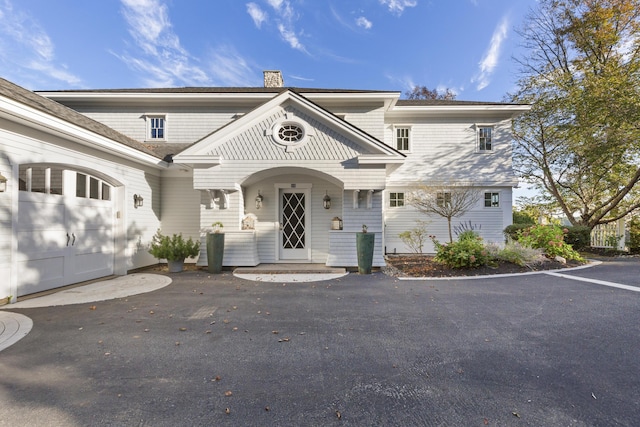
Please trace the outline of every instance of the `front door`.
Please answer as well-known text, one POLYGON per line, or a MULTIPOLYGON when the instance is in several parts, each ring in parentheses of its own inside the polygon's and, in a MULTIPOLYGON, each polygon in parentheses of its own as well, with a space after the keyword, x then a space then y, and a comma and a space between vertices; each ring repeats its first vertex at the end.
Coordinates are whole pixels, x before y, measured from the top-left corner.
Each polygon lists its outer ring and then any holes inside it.
POLYGON ((280 219, 279 254, 279 259, 283 261, 292 260, 310 260, 309 240, 308 223, 309 225, 308 205, 310 192, 308 188, 281 188, 279 197, 280 205, 279 211, 280 219))

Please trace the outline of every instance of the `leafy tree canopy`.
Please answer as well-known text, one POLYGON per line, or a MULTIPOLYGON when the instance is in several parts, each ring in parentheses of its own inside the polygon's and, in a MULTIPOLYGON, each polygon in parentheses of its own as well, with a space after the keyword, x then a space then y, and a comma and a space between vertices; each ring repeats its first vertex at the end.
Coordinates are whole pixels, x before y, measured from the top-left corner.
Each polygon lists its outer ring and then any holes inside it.
POLYGON ((443 91, 439 91, 436 89, 430 89, 425 86, 416 85, 411 91, 405 92, 406 98, 410 100, 430 99, 441 100, 455 100, 456 95, 451 89, 447 88, 443 91))
POLYGON ((540 0, 537 9, 530 11, 524 26, 519 32, 527 49, 526 56, 517 60, 522 69, 517 92, 511 96, 511 101, 532 104, 532 110, 513 121, 516 144, 514 151, 514 165, 519 174, 555 200, 562 211, 573 224, 593 227, 598 224, 612 222, 640 208, 640 63, 640 0, 540 0))

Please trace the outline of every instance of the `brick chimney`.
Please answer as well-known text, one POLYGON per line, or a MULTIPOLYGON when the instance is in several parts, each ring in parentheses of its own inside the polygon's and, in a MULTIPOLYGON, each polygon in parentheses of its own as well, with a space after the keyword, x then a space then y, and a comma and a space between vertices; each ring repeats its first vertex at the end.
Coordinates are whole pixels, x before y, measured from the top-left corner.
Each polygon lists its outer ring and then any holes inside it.
POLYGON ((264 88, 277 88, 284 87, 284 81, 280 70, 266 70, 263 71, 264 77, 264 88))

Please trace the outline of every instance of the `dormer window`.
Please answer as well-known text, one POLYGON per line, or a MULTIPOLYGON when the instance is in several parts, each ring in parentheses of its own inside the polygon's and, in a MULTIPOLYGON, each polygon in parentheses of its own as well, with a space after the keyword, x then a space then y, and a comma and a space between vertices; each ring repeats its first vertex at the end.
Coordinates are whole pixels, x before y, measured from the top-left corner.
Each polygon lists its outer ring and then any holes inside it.
POLYGON ((162 115, 148 115, 147 118, 147 141, 162 141, 166 140, 166 116, 162 115))

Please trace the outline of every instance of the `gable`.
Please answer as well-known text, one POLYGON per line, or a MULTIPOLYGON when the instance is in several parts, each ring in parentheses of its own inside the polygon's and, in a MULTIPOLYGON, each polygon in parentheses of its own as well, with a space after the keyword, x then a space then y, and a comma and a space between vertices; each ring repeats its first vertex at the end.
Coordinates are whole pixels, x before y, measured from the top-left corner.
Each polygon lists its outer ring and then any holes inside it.
POLYGON ((282 160, 317 161, 328 160, 341 161, 360 157, 367 158, 375 158, 377 163, 395 162, 404 160, 404 155, 363 131, 344 121, 298 94, 286 91, 251 112, 204 138, 174 157, 174 162, 199 163, 206 158, 230 160, 282 160), (285 132, 291 132, 291 141, 283 141, 290 136, 279 134, 283 126, 291 126, 285 132))

